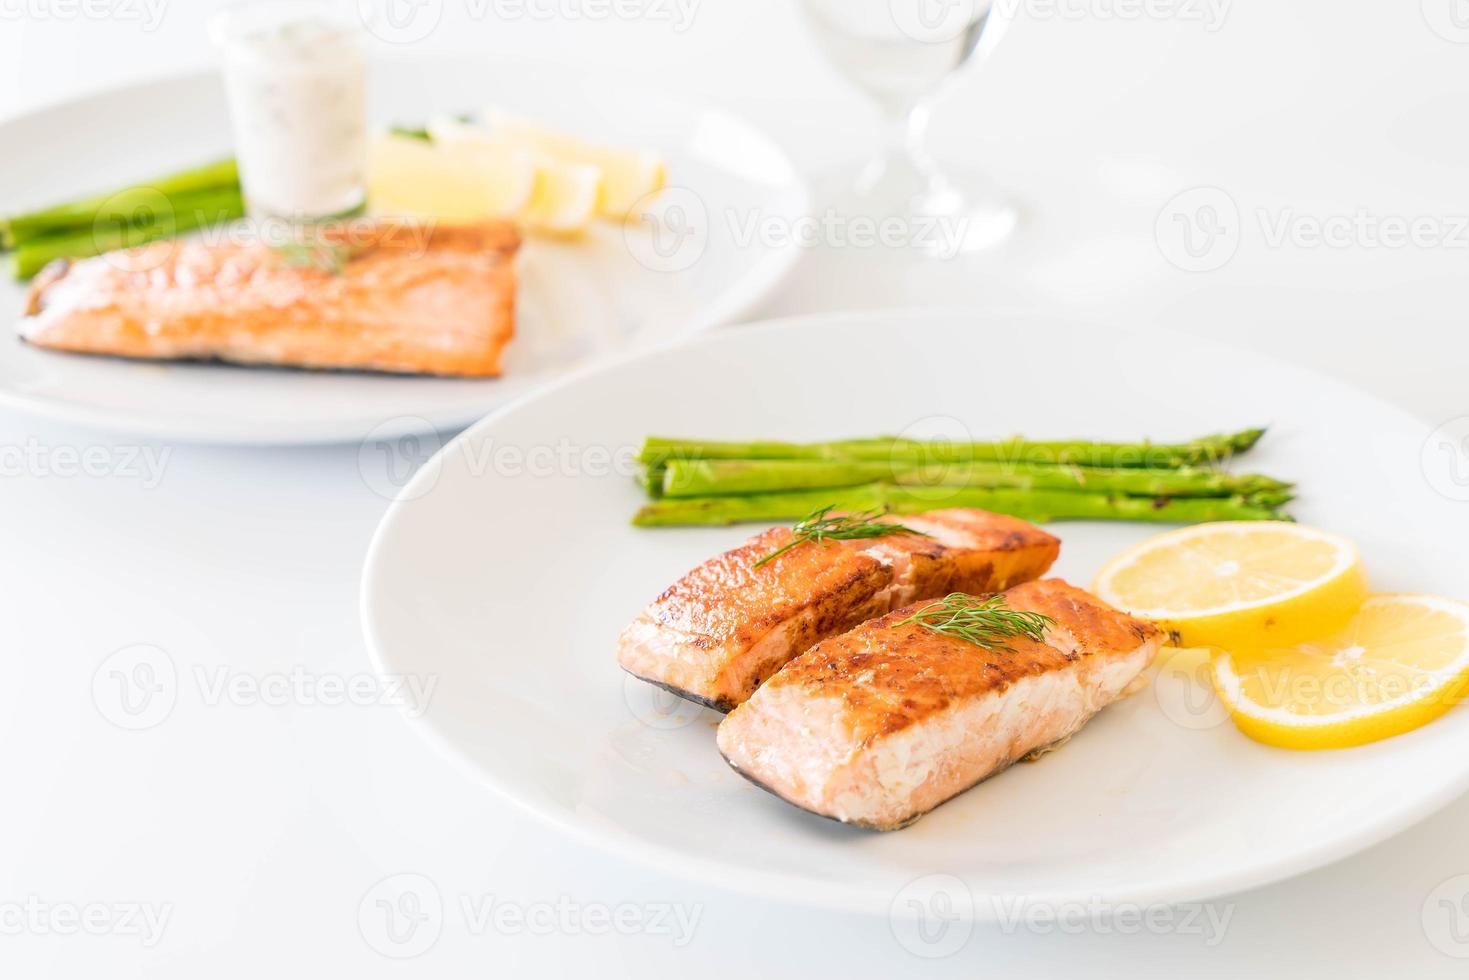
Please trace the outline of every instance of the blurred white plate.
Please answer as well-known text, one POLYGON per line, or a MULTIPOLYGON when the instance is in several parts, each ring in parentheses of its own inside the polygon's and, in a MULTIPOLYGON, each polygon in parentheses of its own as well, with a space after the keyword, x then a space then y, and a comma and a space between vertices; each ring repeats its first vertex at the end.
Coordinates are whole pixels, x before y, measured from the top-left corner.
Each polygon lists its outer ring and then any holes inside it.
MULTIPOLYGON (((382 672, 437 676, 435 699, 415 726, 528 810, 592 843, 689 875, 779 900, 885 913, 942 894, 952 910, 994 919, 1039 906, 1182 902, 1240 890, 1310 869, 1389 837, 1469 787, 1469 711, 1461 708, 1422 730, 1363 748, 1318 754, 1276 750, 1250 741, 1232 727, 1198 679, 1164 670, 1150 690, 1106 709, 1062 750, 983 783, 901 831, 874 835, 803 813, 754 787, 725 766, 714 745, 715 714, 663 696, 618 670, 613 649, 620 628, 683 571, 754 533, 752 528, 637 530, 627 524, 642 494, 605 463, 652 433, 723 438, 815 439, 897 432, 1167 440, 1269 422, 1271 431, 1242 465, 1300 481, 1296 517, 1355 538, 1377 588, 1468 594, 1460 543, 1469 538, 1469 509, 1436 493, 1421 474, 1425 426, 1368 396, 1303 370, 1182 336, 1106 330, 1058 322, 897 313, 827 316, 727 331, 581 375, 476 424, 415 476, 383 521, 371 548, 362 585, 366 635, 382 672)), ((1057 573, 1085 585, 1103 560, 1159 527, 1079 522, 1055 525, 1064 542, 1057 573)))
MULTIPOLYGON (((28 347, 13 336, 24 288, 0 276, 0 403, 60 420, 165 439, 208 442, 295 443, 357 440, 368 433, 457 428, 589 360, 735 320, 771 291, 799 258, 799 241, 749 233, 754 221, 788 228, 808 211, 808 194, 787 156, 771 139, 737 116, 651 87, 500 59, 443 59, 427 62, 387 62, 374 67, 372 104, 379 123, 419 123, 436 113, 476 112, 489 105, 617 143, 659 149, 670 158, 670 186, 659 200, 663 226, 600 224, 585 242, 568 244, 533 239, 522 254, 517 338, 507 352, 506 375, 498 380, 461 380, 140 362, 53 353, 28 347)), ((113 91, 40 111, 0 125, 0 214, 70 199, 229 155, 228 117, 218 79, 208 74, 113 91)))

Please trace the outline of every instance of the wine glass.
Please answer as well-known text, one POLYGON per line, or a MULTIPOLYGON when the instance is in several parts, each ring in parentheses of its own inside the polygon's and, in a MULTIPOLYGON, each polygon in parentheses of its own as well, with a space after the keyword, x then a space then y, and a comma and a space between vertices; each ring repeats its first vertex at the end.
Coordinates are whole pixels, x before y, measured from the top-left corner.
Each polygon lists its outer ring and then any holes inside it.
POLYGON ((1015 209, 977 178, 958 179, 941 171, 926 149, 926 135, 935 99, 957 69, 986 55, 996 40, 1005 21, 995 0, 802 0, 807 23, 826 56, 839 71, 871 97, 886 116, 891 133, 885 150, 860 171, 853 186, 841 197, 844 211, 902 217, 913 222, 943 220, 959 234, 949 236, 947 252, 972 251, 1000 242, 1013 230, 1017 217, 1015 209))

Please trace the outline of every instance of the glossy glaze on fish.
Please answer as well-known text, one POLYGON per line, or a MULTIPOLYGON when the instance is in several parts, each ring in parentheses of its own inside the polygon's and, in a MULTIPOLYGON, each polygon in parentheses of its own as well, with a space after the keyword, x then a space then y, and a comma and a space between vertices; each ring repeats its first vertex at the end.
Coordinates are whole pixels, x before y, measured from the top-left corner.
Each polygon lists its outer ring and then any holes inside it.
POLYGON ((618 661, 627 671, 687 698, 726 711, 741 703, 788 661, 820 641, 912 601, 954 592, 981 593, 997 591, 1045 574, 1059 553, 1059 540, 1034 526, 1015 518, 969 509, 948 509, 890 519, 930 536, 898 534, 876 538, 801 544, 762 566, 758 561, 792 541, 792 531, 776 527, 694 569, 663 593, 621 634, 618 661))
POLYGON ((1084 591, 1055 579, 1021 585, 1006 592, 1009 607, 1042 613, 1055 620, 1041 642, 1023 638, 1008 640, 1009 650, 989 649, 903 621, 926 604, 917 602, 817 645, 786 665, 719 725, 718 748, 738 772, 798 807, 841 821, 881 830, 896 829, 1015 762, 1068 739, 1098 711, 1127 692, 1154 658, 1163 637, 1157 628, 1114 609, 1084 591))
POLYGON ((322 249, 284 250, 264 244, 186 239, 159 242, 80 261, 59 260, 33 281, 18 332, 30 344, 64 351, 150 359, 217 360, 243 364, 478 377, 499 375, 503 349, 513 336, 518 234, 511 225, 435 226, 355 221, 322 234, 322 249))

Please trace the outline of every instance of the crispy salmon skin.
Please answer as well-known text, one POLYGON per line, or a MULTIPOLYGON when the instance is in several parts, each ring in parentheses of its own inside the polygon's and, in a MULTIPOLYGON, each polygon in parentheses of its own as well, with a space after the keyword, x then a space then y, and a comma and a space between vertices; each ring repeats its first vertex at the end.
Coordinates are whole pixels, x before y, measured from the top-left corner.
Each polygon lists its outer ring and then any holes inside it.
POLYGON ((1054 619, 1041 642, 1021 637, 1006 641, 1010 649, 990 649, 904 621, 927 604, 914 603, 821 643, 794 659, 720 723, 717 740, 721 753, 737 771, 796 806, 837 820, 879 830, 897 829, 1016 761, 1069 738, 1099 710, 1124 694, 1153 660, 1163 638, 1158 628, 1113 609, 1084 591, 1057 579, 1023 584, 1004 593, 1011 609, 1039 612, 1054 619))
POLYGON ((518 234, 511 225, 428 226, 389 221, 355 222, 322 232, 324 264, 263 244, 184 239, 158 242, 81 261, 57 261, 33 281, 18 330, 33 345, 64 351, 149 359, 217 360, 243 364, 476 377, 499 375, 502 351, 513 335, 518 234))
POLYGON ((621 633, 617 659, 625 670, 690 699, 726 712, 739 705, 790 659, 820 641, 909 602, 955 592, 994 592, 1045 574, 1058 555, 1059 540, 1020 519, 969 509, 947 509, 889 519, 921 533, 802 544, 761 565, 760 560, 793 540, 789 528, 771 529, 690 571, 658 597, 621 633))

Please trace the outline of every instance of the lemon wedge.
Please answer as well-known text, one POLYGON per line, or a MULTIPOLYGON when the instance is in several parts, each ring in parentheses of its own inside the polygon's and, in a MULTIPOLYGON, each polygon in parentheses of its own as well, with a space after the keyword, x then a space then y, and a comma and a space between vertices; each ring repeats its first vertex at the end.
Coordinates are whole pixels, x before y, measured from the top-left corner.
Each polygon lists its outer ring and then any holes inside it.
POLYGON ((516 216, 528 206, 536 188, 538 174, 531 155, 512 149, 469 145, 444 147, 411 137, 387 134, 372 146, 368 170, 368 192, 371 209, 378 214, 413 215, 437 218, 448 221, 475 221, 516 216))
POLYGON ((435 143, 450 153, 463 155, 467 159, 512 156, 530 160, 534 169, 534 181, 528 197, 514 216, 530 230, 569 237, 585 231, 598 213, 604 185, 604 175, 599 167, 551 156, 531 145, 506 139, 483 127, 448 117, 436 117, 428 122, 427 129, 435 143))
POLYGON ((490 134, 498 140, 542 154, 548 158, 570 166, 593 166, 601 170, 602 180, 597 208, 600 216, 620 221, 635 217, 641 201, 663 188, 667 177, 667 164, 661 155, 647 150, 628 149, 600 144, 566 133, 546 128, 492 108, 486 114, 490 134))
POLYGON ((1439 717, 1469 693, 1469 604, 1424 595, 1383 595, 1370 597, 1343 628, 1322 638, 1286 647, 1243 654, 1216 651, 1210 660, 1213 685, 1239 728, 1250 737, 1271 745, 1301 749, 1339 748, 1364 744, 1413 730, 1439 717))
POLYGON ((1100 570, 1093 589, 1103 600, 1176 633, 1180 645, 1219 647, 1235 651, 1293 644, 1333 632, 1349 620, 1368 594, 1359 553, 1350 541, 1327 532, 1287 522, 1217 522, 1183 528, 1152 537, 1117 556, 1100 570))
POLYGON ((602 185, 602 174, 596 167, 571 165, 543 161, 539 164, 536 185, 529 201, 518 217, 531 229, 563 236, 575 235, 585 231, 595 217, 602 185))

